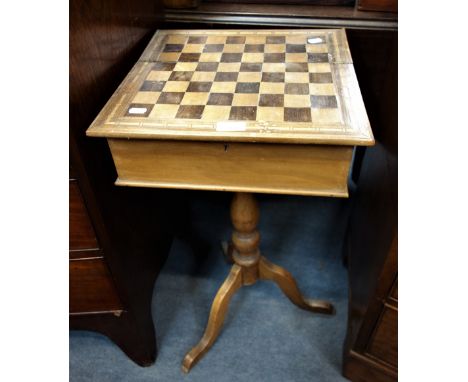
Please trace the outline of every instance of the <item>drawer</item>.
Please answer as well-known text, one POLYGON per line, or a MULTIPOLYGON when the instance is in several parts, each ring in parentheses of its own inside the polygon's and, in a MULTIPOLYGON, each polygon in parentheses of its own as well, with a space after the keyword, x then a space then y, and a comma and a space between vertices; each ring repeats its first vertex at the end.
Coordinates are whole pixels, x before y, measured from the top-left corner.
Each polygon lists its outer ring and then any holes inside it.
POLYGON ((393 366, 397 367, 398 361, 398 310, 385 306, 373 334, 370 342, 368 346, 367 353, 372 356, 393 366))
POLYGON ((122 304, 119 298, 109 271, 105 262, 101 257, 96 259, 76 260, 70 260, 69 265, 69 310, 70 314, 83 313, 113 312, 124 310, 122 304))
POLYGON ((212 142, 110 139, 108 141, 118 174, 117 184, 129 186, 230 191, 347 197, 347 179, 352 156, 353 148, 348 146, 307 145, 296 144, 232 143, 212 142))
POLYGON ((77 181, 71 179, 69 183, 69 250, 98 249, 98 242, 90 219, 79 188, 77 181))

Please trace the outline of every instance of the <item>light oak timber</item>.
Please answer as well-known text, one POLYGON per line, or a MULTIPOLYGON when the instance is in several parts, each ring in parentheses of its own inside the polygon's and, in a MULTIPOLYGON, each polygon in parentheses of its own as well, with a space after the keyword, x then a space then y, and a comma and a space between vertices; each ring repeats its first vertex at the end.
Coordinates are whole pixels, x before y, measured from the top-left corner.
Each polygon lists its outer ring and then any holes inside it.
POLYGON ((353 148, 344 146, 264 144, 234 143, 225 144, 214 142, 140 140, 108 139, 118 174, 117 185, 152 187, 233 191, 343 197, 348 197, 347 180, 353 148))

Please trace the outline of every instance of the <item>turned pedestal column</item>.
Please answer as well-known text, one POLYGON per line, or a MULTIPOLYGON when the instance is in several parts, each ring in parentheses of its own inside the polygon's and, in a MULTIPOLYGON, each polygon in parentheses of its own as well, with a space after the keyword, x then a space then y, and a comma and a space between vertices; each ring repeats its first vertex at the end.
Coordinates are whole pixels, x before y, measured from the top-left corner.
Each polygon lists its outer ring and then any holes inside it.
POLYGON ((234 263, 228 276, 217 293, 212 305, 205 333, 199 343, 187 353, 182 364, 183 371, 188 372, 212 346, 221 330, 231 297, 241 286, 254 284, 258 279, 274 281, 291 301, 301 308, 315 312, 327 314, 334 314, 334 307, 326 301, 305 299, 302 295, 292 275, 283 268, 269 262, 265 257, 261 256, 259 248, 260 235, 257 229, 259 218, 259 209, 255 197, 250 193, 235 193, 231 205, 231 218, 234 229, 229 247, 234 263))

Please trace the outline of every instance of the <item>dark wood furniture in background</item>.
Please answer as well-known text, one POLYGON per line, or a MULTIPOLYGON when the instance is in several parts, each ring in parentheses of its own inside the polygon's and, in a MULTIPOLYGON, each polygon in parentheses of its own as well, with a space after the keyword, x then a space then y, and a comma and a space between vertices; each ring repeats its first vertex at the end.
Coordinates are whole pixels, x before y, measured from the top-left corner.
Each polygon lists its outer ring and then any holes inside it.
POLYGON ((140 365, 148 365, 154 362, 156 357, 155 332, 151 314, 152 293, 155 280, 167 255, 171 241, 171 228, 168 210, 168 193, 156 190, 140 190, 114 187, 115 172, 109 150, 105 143, 90 140, 85 137, 85 131, 106 101, 138 58, 154 32, 161 15, 157 2, 150 2, 145 0, 123 1, 113 0, 93 1, 71 0, 70 5, 70 124, 69 129, 70 147, 70 306, 70 329, 94 330, 109 336, 132 359, 140 365))

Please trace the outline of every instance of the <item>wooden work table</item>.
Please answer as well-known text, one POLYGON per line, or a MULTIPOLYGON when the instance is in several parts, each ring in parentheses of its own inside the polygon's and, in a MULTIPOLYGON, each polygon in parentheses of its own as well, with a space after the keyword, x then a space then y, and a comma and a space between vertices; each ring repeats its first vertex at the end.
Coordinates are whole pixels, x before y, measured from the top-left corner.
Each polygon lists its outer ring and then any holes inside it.
POLYGON ((183 370, 188 372, 211 346, 220 331, 231 296, 243 285, 253 284, 259 279, 271 280, 277 283, 290 300, 303 309, 328 314, 334 311, 332 305, 324 301, 304 299, 293 277, 286 270, 271 263, 260 255, 258 226, 259 212, 253 193, 268 193, 348 197, 347 183, 354 147, 373 145, 374 140, 358 85, 344 30, 159 30, 139 60, 87 131, 87 136, 107 138, 118 174, 117 185, 143 187, 236 191, 231 208, 231 216, 234 229, 231 243, 225 248, 234 264, 228 277, 220 289, 214 301, 205 333, 201 340, 186 356, 183 363, 183 370))

